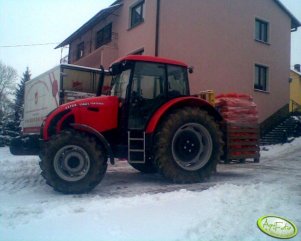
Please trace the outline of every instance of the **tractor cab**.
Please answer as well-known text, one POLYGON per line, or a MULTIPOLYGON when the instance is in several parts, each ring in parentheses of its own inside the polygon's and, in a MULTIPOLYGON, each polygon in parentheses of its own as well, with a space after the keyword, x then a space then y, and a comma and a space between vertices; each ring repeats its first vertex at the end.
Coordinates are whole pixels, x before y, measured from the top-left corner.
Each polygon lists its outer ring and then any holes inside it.
POLYGON ((120 105, 120 127, 131 130, 144 130, 149 120, 158 108, 170 100, 175 98, 189 95, 189 87, 187 69, 187 65, 181 62, 147 56, 138 56, 134 55, 125 57, 112 64, 110 71, 113 76, 112 81, 111 95, 119 97, 120 105))

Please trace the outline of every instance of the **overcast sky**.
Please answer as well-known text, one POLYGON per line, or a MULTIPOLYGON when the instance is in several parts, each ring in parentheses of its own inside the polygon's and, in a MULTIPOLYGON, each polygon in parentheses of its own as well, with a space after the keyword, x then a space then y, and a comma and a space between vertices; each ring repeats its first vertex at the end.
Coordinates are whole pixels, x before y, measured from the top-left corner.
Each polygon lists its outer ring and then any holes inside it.
MULTIPOLYGON (((54 50, 55 45, 60 43, 81 26, 99 11, 114 2, 114 0, 0 0, 0 61, 15 68, 21 77, 27 66, 30 68, 33 77, 38 75, 58 64, 61 57, 61 50, 54 50), (1 47, 4 46, 27 45, 33 44, 48 44, 39 46, 1 47)), ((297 63, 301 63, 301 28, 296 32, 292 33, 292 49, 291 66, 297 63)), ((301 22, 301 0, 281 0, 281 1, 301 22)), ((68 50, 64 49, 62 56, 67 55, 68 50)))

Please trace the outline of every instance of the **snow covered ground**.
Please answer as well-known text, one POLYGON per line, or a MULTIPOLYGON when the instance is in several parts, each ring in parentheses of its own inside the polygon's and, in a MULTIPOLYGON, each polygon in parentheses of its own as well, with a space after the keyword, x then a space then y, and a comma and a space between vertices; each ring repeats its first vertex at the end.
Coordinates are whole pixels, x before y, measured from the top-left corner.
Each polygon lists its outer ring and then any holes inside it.
MULTIPOLYGON (((301 231, 301 137, 289 144, 264 147, 261 153, 262 157, 259 164, 248 162, 244 164, 235 163, 227 165, 222 164, 218 165, 218 172, 208 181, 203 183, 190 185, 177 185, 169 183, 159 175, 142 174, 129 167, 126 162, 118 162, 116 166, 110 167, 102 183, 95 188, 91 193, 83 195, 64 195, 54 192, 44 181, 40 174, 38 157, 28 156, 12 156, 7 148, 0 148, 0 240, 6 241, 13 240, 39 241, 58 240, 63 241, 140 240, 188 240, 218 240, 222 241, 247 240, 275 240, 260 231, 256 224, 258 218, 264 215, 272 214, 285 217, 293 221, 301 231)), ((290 240, 301 240, 301 233, 290 240)))

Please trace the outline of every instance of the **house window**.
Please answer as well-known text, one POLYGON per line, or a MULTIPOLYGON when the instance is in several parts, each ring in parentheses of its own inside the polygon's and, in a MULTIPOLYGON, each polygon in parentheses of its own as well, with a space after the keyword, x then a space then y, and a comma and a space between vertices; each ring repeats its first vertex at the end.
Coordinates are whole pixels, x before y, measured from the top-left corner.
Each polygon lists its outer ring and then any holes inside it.
POLYGON ((256 19, 255 22, 255 38, 256 40, 261 42, 268 43, 269 41, 269 35, 268 37, 269 29, 269 23, 265 21, 258 19, 256 19))
POLYGON ((268 67, 256 64, 255 67, 255 76, 254 89, 258 90, 267 91, 268 91, 268 67))
POLYGON ((76 55, 77 59, 78 59, 82 58, 84 55, 84 42, 81 42, 81 43, 77 45, 77 57, 76 55))
POLYGON ((143 14, 144 6, 144 1, 142 1, 135 5, 130 9, 131 17, 130 27, 132 28, 138 25, 144 21, 144 16, 143 18, 144 12, 143 14))
POLYGON ((111 42, 112 38, 112 23, 111 23, 107 25, 99 31, 97 32, 96 37, 96 48, 98 48, 110 42, 111 42))

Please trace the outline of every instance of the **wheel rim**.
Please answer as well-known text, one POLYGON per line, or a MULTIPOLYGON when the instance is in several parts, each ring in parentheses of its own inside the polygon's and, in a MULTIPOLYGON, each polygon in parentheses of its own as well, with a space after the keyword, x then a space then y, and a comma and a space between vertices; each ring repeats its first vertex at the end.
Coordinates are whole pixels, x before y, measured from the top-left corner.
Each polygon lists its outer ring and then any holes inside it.
POLYGON ((207 164, 211 156, 213 148, 212 140, 211 136, 209 132, 203 125, 195 123, 189 123, 180 127, 176 132, 172 140, 172 154, 175 161, 179 166, 185 170, 190 171, 195 171, 201 168, 207 164))
POLYGON ((66 181, 73 182, 83 179, 87 174, 89 170, 90 166, 90 160, 89 156, 85 150, 81 147, 74 145, 69 145, 62 147, 56 154, 54 158, 54 168, 56 172, 59 177, 66 181))

